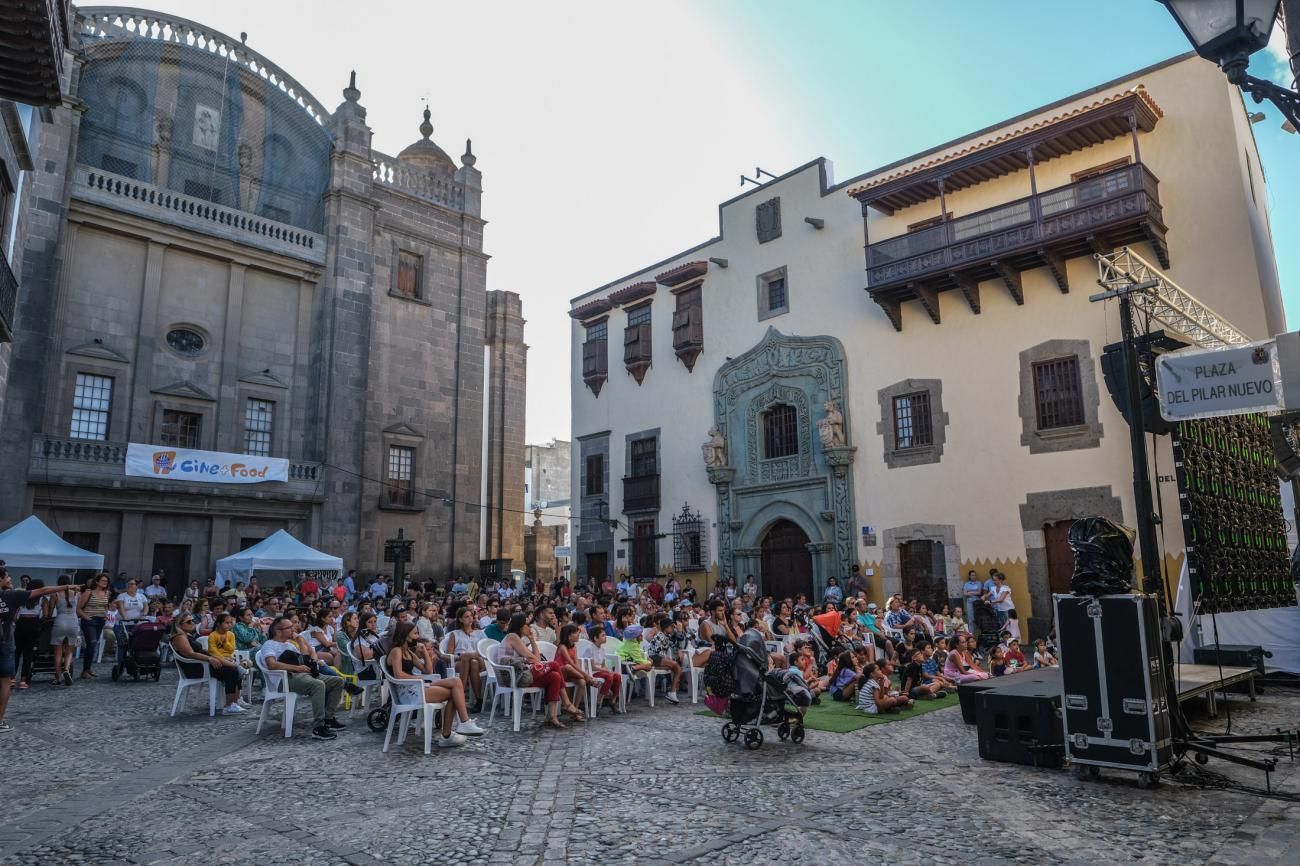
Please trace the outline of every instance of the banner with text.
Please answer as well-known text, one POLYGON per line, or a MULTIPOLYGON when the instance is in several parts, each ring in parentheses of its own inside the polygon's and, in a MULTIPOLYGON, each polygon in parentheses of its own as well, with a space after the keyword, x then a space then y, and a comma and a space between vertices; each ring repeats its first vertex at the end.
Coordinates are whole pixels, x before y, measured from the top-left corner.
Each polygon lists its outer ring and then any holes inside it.
POLYGON ((126 464, 126 475, 190 482, 204 482, 220 484, 252 484, 275 481, 287 481, 289 461, 285 459, 129 443, 126 464))
POLYGON ((1283 405, 1283 386, 1275 340, 1210 350, 1180 350, 1157 357, 1156 372, 1162 418, 1173 421, 1279 410, 1283 405))

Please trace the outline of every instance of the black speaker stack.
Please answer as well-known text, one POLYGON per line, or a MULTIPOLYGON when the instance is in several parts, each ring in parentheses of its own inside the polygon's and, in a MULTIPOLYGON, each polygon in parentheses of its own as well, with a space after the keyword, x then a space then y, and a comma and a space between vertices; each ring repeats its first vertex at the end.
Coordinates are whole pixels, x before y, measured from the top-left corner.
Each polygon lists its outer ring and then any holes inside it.
POLYGON ((1173 431, 1173 446, 1192 596, 1202 613, 1214 613, 1296 605, 1296 590, 1290 578, 1285 524, 1269 423, 1266 416, 1255 414, 1178 422, 1173 431))

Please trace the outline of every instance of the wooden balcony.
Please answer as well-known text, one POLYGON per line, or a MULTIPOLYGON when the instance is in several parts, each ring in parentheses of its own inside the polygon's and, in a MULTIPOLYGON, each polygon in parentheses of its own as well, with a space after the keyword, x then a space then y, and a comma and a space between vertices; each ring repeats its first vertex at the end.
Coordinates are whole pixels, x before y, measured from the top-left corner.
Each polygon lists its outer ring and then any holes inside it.
POLYGON ((623 481, 623 509, 625 513, 636 511, 657 511, 660 507, 660 478, 659 474, 625 477, 623 481))
POLYGON ((697 306, 690 306, 674 313, 673 322, 673 348, 678 359, 687 367, 688 371, 693 371, 694 364, 703 347, 703 333, 702 310, 697 306))
POLYGON ((650 323, 626 326, 624 333, 624 358, 625 368, 635 379, 638 385, 642 383, 645 373, 652 364, 652 335, 650 323))
POLYGON ((58 106, 62 100, 60 81, 68 38, 69 3, 65 0, 8 0, 0 12, 0 98, 21 102, 34 106, 58 106))
POLYGON ((597 397, 608 376, 608 340, 600 340, 589 340, 583 343, 583 380, 597 397))
POLYGON ((957 288, 975 313, 980 313, 980 282, 998 279, 1019 305, 1024 303, 1021 272, 1046 266, 1061 292, 1070 291, 1064 263, 1071 257, 1111 251, 1121 245, 1149 241, 1163 267, 1169 264, 1157 178, 1139 162, 1070 184, 869 245, 867 249, 868 292, 884 310, 897 331, 901 329, 901 303, 918 299, 933 322, 940 323, 937 293, 957 288))

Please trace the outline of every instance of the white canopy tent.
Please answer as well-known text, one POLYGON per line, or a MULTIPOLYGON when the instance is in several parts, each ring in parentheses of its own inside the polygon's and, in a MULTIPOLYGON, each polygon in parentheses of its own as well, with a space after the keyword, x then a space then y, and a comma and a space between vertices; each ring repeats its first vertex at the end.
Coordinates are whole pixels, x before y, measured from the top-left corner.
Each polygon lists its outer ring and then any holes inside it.
POLYGON ((28 571, 41 569, 68 572, 80 570, 103 571, 104 555, 84 550, 63 540, 37 517, 33 515, 0 534, 0 558, 10 570, 22 569, 28 571))
POLYGON ((342 571, 343 559, 316 550, 299 541, 282 529, 272 535, 250 548, 218 560, 216 564, 216 582, 219 587, 235 581, 247 583, 253 572, 261 570, 306 571, 342 571))

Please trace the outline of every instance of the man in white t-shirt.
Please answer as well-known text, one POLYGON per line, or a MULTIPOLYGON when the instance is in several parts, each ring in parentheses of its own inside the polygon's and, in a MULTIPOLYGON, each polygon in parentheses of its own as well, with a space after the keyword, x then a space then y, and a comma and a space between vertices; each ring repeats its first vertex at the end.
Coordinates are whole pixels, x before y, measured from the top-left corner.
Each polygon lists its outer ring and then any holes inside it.
POLYGON ((162 577, 158 574, 154 574, 151 578, 150 585, 144 589, 144 593, 149 600, 159 599, 160 600, 166 597, 167 593, 166 587, 162 583, 162 577))
POLYGON ((117 655, 117 663, 120 667, 125 663, 128 635, 145 616, 149 600, 145 592, 141 591, 135 578, 130 578, 127 582, 125 591, 117 596, 112 603, 118 614, 118 619, 114 627, 117 655))
POLYGON ((278 616, 268 631, 269 637, 258 651, 258 657, 269 671, 285 671, 290 692, 306 697, 312 703, 313 723, 312 740, 333 740, 337 738, 334 730, 346 727, 336 717, 343 689, 343 680, 339 677, 320 673, 314 660, 297 663, 280 659, 288 650, 302 658, 298 646, 289 642, 293 635, 293 624, 287 619, 278 616))
POLYGON ((1009 613, 1013 608, 1012 594, 1009 586, 1007 586, 1005 576, 998 572, 993 573, 994 588, 989 594, 989 600, 998 616, 999 626, 1005 625, 1009 618, 1009 613))

